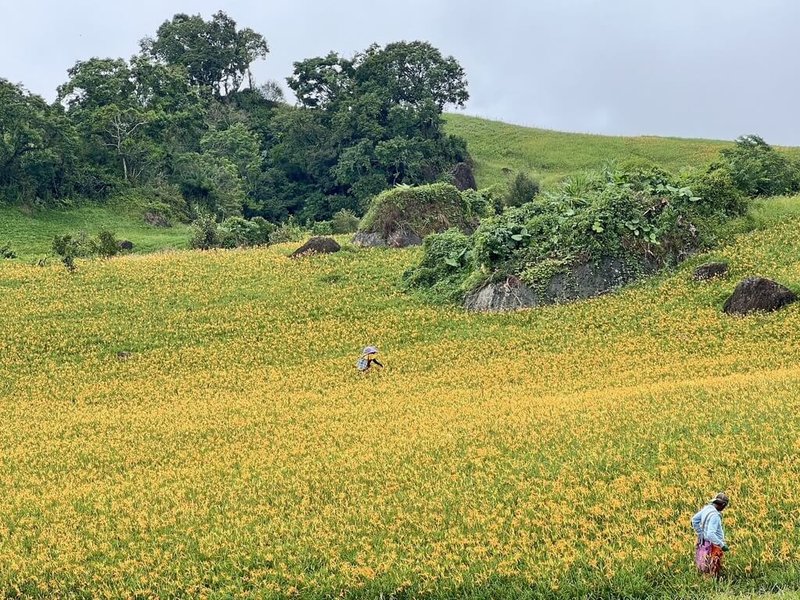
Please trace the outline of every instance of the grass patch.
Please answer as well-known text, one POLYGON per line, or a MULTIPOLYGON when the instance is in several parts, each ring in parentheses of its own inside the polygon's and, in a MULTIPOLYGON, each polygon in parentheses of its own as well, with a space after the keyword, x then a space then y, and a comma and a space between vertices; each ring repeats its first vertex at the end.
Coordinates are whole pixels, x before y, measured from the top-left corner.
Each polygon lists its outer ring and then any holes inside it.
POLYGON ((17 260, 29 261, 50 254, 53 236, 85 231, 91 236, 104 229, 112 230, 120 240, 127 239, 135 243, 134 252, 143 253, 169 248, 187 248, 189 233, 189 227, 180 223, 168 228, 157 228, 144 223, 141 212, 123 205, 110 204, 106 205, 87 205, 74 208, 36 210, 23 207, 0 206, 0 245, 7 242, 17 254, 17 260))

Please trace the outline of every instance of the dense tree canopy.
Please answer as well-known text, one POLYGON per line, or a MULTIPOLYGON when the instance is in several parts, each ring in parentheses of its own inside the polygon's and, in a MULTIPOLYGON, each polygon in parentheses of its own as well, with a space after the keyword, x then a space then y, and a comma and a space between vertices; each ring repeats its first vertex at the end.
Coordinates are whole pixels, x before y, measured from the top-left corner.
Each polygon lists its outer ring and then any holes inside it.
POLYGON ((252 79, 251 64, 269 53, 266 40, 252 29, 242 28, 221 11, 206 20, 200 15, 179 14, 162 24, 153 37, 142 39, 141 52, 129 59, 94 57, 70 67, 53 106, 13 84, 0 79, 0 192, 6 201, 50 201, 77 196, 100 200, 117 193, 140 190, 143 197, 169 198, 180 205, 184 215, 194 206, 220 216, 264 216, 276 222, 294 214, 305 220, 327 219, 344 208, 361 215, 372 196, 393 185, 431 182, 446 176, 455 163, 468 158, 464 141, 443 134, 441 114, 445 106, 462 106, 469 96, 463 70, 453 57, 445 57, 427 42, 404 42, 370 47, 348 59, 334 53, 297 62, 287 82, 298 98, 296 107, 284 102, 280 86, 270 81, 259 84, 252 79))
POLYGON ((23 88, 0 78, 0 200, 13 201, 47 200, 72 194, 76 191, 76 177, 75 150, 78 144, 76 131, 59 106, 50 106, 40 97, 29 93, 23 88))
POLYGON ((468 97, 463 70, 452 57, 443 57, 439 51, 426 42, 401 42, 381 47, 375 44, 348 60, 334 53, 297 62, 292 76, 287 79, 301 106, 300 115, 279 120, 279 142, 272 152, 291 163, 292 168, 283 170, 288 177, 276 182, 274 195, 283 196, 281 188, 296 189, 298 185, 317 189, 321 196, 306 204, 304 212, 308 217, 327 218, 340 207, 363 211, 370 197, 392 185, 428 183, 439 179, 457 162, 466 159, 466 144, 461 140, 446 136, 442 129, 441 113, 446 105, 462 106, 468 97), (311 134, 317 150, 311 161, 305 151, 311 134))

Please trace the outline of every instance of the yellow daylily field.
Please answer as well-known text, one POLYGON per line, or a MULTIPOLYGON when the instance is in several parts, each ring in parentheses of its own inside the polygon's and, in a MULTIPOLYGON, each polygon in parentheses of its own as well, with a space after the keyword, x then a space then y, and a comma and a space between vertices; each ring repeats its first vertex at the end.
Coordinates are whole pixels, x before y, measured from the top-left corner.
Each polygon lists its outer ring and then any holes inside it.
POLYGON ((9 262, 0 269, 0 597, 168 598, 371 597, 691 597, 716 593, 720 587, 694 573, 691 517, 716 491, 725 490, 733 501, 723 517, 730 542, 725 586, 741 593, 798 587, 800 568, 800 304, 772 314, 732 319, 719 309, 739 278, 761 274, 798 289, 800 282, 800 221, 793 217, 765 230, 742 236, 713 255, 731 261, 731 277, 703 284, 690 281, 699 257, 679 269, 600 299, 504 315, 468 314, 456 308, 430 305, 400 289, 401 274, 419 258, 419 251, 359 250, 290 260, 291 246, 219 252, 175 252, 78 263, 78 272, 9 262), (362 374, 353 367, 363 345, 374 344, 385 367, 362 374))

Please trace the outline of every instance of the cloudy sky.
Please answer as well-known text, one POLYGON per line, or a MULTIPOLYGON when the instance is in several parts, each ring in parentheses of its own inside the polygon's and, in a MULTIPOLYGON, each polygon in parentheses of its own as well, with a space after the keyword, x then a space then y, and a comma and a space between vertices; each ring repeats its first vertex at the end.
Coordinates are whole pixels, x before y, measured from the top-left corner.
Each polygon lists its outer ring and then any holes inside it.
POLYGON ((467 72, 471 96, 466 113, 522 124, 559 130, 632 135, 646 134, 731 139, 743 133, 757 133, 774 144, 800 145, 800 0, 377 0, 115 0, 0 0, 0 75, 52 100, 73 62, 93 56, 128 57, 138 51, 138 42, 178 11, 208 16, 222 8, 242 26, 251 27, 266 37, 272 52, 254 68, 258 80, 282 80, 291 73, 293 61, 334 51, 349 56, 373 43, 419 39, 428 41, 459 60, 467 72))

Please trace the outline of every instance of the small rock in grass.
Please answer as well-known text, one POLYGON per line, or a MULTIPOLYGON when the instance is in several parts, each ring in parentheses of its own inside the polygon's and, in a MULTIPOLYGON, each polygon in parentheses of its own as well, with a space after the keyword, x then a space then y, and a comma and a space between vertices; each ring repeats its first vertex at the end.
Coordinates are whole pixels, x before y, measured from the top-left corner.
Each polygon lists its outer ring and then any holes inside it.
POLYGON ((720 277, 727 275, 729 268, 728 264, 724 262, 712 262, 700 266, 695 269, 693 276, 693 281, 705 281, 720 277))
POLYGON ((341 246, 333 238, 327 237, 312 237, 302 246, 293 252, 291 256, 296 257, 312 253, 323 254, 334 253, 341 250, 341 246))
POLYGON ((796 294, 784 286, 774 281, 761 277, 752 277, 744 280, 738 284, 733 293, 724 304, 723 311, 728 315, 745 315, 757 311, 764 311, 769 312, 778 310, 798 300, 796 294))

